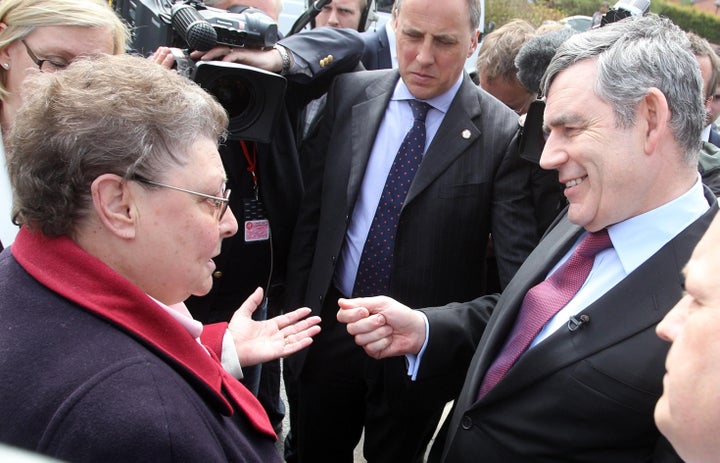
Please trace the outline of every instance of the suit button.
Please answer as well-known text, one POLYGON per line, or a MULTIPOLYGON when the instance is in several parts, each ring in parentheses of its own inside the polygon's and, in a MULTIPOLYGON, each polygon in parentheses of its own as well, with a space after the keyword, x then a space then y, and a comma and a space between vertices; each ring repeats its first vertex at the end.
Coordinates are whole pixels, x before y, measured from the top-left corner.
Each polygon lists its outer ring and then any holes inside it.
POLYGON ((332 256, 331 260, 333 265, 335 265, 337 259, 336 256, 332 256))
POLYGON ((468 430, 472 428, 473 426, 473 421, 471 417, 467 415, 464 415, 461 421, 461 426, 464 430, 468 430))
POLYGON ((218 270, 217 270, 213 272, 212 276, 216 279, 220 279, 223 275, 222 271, 218 270))

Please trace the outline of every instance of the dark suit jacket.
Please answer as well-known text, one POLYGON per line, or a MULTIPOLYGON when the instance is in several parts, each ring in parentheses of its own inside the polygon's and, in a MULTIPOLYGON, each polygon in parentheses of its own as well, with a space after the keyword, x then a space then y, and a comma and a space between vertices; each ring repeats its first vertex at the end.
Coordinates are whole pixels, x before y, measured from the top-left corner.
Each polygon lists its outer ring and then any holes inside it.
POLYGON ((238 234, 224 240, 221 254, 214 259, 217 267, 211 292, 203 297, 192 297, 186 302, 195 318, 205 323, 227 321, 237 308, 259 285, 274 299, 281 297, 284 287, 286 260, 303 190, 299 156, 296 145, 296 120, 298 112, 312 99, 325 93, 335 75, 355 69, 362 53, 362 43, 359 33, 351 29, 319 28, 282 39, 279 43, 307 62, 311 76, 305 74, 289 75, 285 103, 279 116, 271 143, 257 143, 257 161, 256 172, 259 184, 259 194, 272 230, 272 249, 269 241, 246 242, 244 238, 243 221, 244 202, 254 197, 251 178, 247 170, 248 164, 237 140, 229 140, 219 149, 228 178, 228 187, 233 190, 229 205, 241 225, 238 234), (332 54, 333 59, 329 64, 322 60, 332 54))
POLYGON ((432 380, 446 373, 456 381, 463 371, 468 373, 447 429, 444 456, 445 462, 549 462, 568 461, 605 463, 610 462, 680 461, 653 424, 654 406, 661 393, 668 344, 656 335, 654 327, 682 296, 684 283, 681 271, 717 211, 717 201, 707 188, 705 196, 712 208, 602 297, 581 312, 591 319, 575 331, 561 329, 522 356, 500 383, 480 400, 476 400, 482 378, 502 347, 514 323, 523 298, 529 288, 539 283, 576 240, 582 230, 563 217, 532 253, 500 298, 481 298, 467 304, 424 310, 430 322, 430 338, 417 381, 432 380), (483 323, 495 307, 486 329, 483 323), (468 370, 466 361, 475 351, 468 370))
MULTIPOLYGON (((433 140, 411 185, 400 219, 396 237, 390 295, 412 307, 419 307, 469 299, 484 294, 485 264, 488 235, 493 232, 501 282, 507 283, 537 242, 530 193, 517 188, 529 177, 529 164, 522 162, 517 154, 517 116, 504 105, 478 88, 466 76, 433 140)), ((288 293, 292 305, 307 305, 318 315, 332 280, 336 264, 379 126, 399 76, 395 69, 344 74, 336 79, 329 93, 325 116, 318 133, 315 155, 288 262, 288 293)), ((288 364, 295 374, 302 368, 306 350, 289 358, 288 364)), ((323 316, 334 318, 334 313, 323 316)))
POLYGON ((366 70, 387 69, 392 68, 392 61, 390 53, 389 40, 385 26, 376 30, 365 32, 361 34, 365 47, 361 60, 366 70))
POLYGON ((718 129, 716 124, 712 124, 710 132, 708 141, 712 144, 718 147, 720 147, 720 132, 718 132, 718 129))

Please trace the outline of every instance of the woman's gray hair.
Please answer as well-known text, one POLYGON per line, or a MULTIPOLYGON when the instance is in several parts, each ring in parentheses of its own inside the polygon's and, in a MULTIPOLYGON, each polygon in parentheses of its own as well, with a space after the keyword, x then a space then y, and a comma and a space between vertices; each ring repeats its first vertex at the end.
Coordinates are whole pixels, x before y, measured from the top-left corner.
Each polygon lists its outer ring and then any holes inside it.
POLYGON ((100 174, 113 173, 128 179, 140 176, 149 179, 161 179, 165 171, 186 162, 187 148, 202 136, 218 141, 225 135, 228 119, 225 111, 217 101, 193 82, 144 58, 127 55, 107 56, 78 59, 62 72, 34 74, 27 79, 25 97, 8 140, 8 167, 14 196, 13 215, 16 222, 39 229, 48 236, 72 235, 77 226, 92 211, 91 184, 100 174))
POLYGON ((611 105, 615 113, 616 125, 624 129, 634 125, 637 107, 651 88, 658 88, 665 96, 671 113, 669 126, 676 140, 684 151, 685 160, 689 165, 697 162, 697 157, 701 144, 700 135, 705 123, 702 80, 697 62, 690 50, 690 43, 685 33, 668 19, 652 14, 640 17, 630 17, 615 23, 572 36, 561 45, 549 65, 541 83, 542 91, 546 96, 551 84, 560 72, 583 60, 592 59, 597 61, 598 76, 593 89, 597 96, 611 105))

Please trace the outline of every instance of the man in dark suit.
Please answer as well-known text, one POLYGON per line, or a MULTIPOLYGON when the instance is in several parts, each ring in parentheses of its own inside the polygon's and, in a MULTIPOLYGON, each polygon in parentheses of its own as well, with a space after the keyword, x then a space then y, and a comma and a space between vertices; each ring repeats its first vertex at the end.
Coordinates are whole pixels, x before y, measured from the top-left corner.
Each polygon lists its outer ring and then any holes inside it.
POLYGON ((362 34, 365 47, 361 60, 364 67, 368 70, 397 68, 397 55, 395 52, 395 38, 394 25, 396 14, 396 7, 394 3, 391 10, 391 19, 382 27, 373 31, 368 31, 362 34))
POLYGON ((445 427, 445 439, 437 439, 431 455, 445 462, 556 462, 560 461, 607 462, 681 461, 653 424, 653 407, 661 393, 667 344, 656 337, 653 328, 683 294, 682 268, 719 207, 713 195, 701 185, 697 170, 698 139, 704 123, 701 76, 684 33, 669 21, 653 15, 628 19, 569 38, 556 53, 545 74, 542 89, 547 99, 544 122, 548 135, 540 166, 557 170, 570 206, 566 212, 532 253, 500 296, 478 298, 471 302, 415 311, 386 297, 341 300, 338 318, 373 358, 411 354, 417 384, 440 380, 464 386, 445 427), (543 309, 570 286, 562 283, 547 289, 581 261, 589 275, 550 314, 543 309), (586 241, 603 235, 609 247, 592 256, 578 257, 586 241))
POLYGON ((708 142, 718 147, 720 147, 720 132, 718 132, 718 128, 716 124, 715 125, 714 123, 710 125, 710 130, 708 140, 708 142))
POLYGON ((720 59, 711 45, 707 40, 689 31, 687 34, 691 44, 691 49, 697 60, 699 65, 703 82, 703 96, 705 101, 706 121, 706 125, 701 134, 701 140, 708 142, 716 146, 720 146, 720 135, 714 122, 716 115, 713 117, 713 105, 714 97, 717 88, 720 83, 720 59))
POLYGON ((404 0, 399 7, 396 25, 399 70, 348 73, 337 77, 329 93, 325 115, 316 137, 307 141, 302 151, 314 156, 288 263, 289 306, 308 305, 327 322, 312 349, 287 359, 286 365, 299 380, 298 447, 301 462, 352 462, 352 453, 365 425, 365 457, 372 462, 420 461, 446 402, 454 398, 450 392, 429 388, 406 396, 403 373, 395 365, 396 359, 376 363, 367 358, 335 318, 338 297, 358 294, 381 294, 384 290, 359 290, 356 275, 362 275, 362 251, 371 243, 371 222, 382 201, 383 186, 397 172, 391 168, 406 131, 414 124, 411 104, 428 103, 424 138, 417 151, 422 160, 407 192, 400 195, 402 210, 391 215, 399 218, 396 231, 389 232, 387 279, 371 276, 367 282, 386 285, 388 293, 415 307, 484 295, 485 263, 488 235, 493 232, 501 282, 506 284, 536 243, 536 227, 529 193, 518 188, 530 173, 517 156, 517 115, 473 84, 462 67, 477 45, 480 5, 476 0, 452 0, 440 4, 434 0, 404 0))

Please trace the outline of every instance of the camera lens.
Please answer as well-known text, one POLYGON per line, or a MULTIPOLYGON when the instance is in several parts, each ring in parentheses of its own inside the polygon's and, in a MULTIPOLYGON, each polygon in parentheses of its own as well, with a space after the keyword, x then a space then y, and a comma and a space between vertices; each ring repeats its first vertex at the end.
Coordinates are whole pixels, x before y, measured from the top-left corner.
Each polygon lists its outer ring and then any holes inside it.
POLYGON ((215 81, 213 87, 210 91, 227 111, 231 119, 242 116, 253 108, 256 104, 255 98, 252 91, 248 87, 248 83, 244 79, 230 78, 221 78, 215 81))

